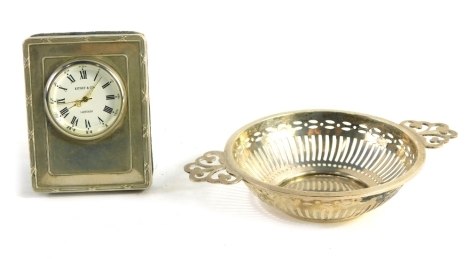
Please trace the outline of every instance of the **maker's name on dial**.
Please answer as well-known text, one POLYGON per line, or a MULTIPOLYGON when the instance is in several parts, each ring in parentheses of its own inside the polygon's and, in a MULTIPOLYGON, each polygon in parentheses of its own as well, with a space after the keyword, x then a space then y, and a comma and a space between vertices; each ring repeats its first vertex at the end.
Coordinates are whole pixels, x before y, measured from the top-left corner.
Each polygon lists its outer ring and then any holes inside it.
POLYGON ((93 87, 75 87, 75 90, 83 90, 92 89, 95 87, 91 86, 93 87))

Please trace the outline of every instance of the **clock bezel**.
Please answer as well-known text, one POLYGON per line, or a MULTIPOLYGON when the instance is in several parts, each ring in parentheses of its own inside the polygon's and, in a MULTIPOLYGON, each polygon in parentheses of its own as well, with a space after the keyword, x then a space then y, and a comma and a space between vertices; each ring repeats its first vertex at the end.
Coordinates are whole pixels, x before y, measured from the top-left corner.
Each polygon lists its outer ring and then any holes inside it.
POLYGON ((88 58, 76 58, 60 65, 52 72, 47 81, 44 90, 44 102, 46 114, 49 120, 55 129, 67 136, 76 140, 82 140, 87 141, 100 139, 110 135, 121 125, 126 113, 127 107, 127 98, 125 85, 122 79, 116 71, 110 66, 102 62, 88 58), (50 90, 57 78, 63 71, 79 64, 96 66, 104 70, 111 75, 113 81, 114 79, 119 90, 119 94, 121 95, 121 109, 115 121, 105 129, 98 134, 84 135, 74 134, 61 127, 54 117, 51 113, 49 98, 50 90))

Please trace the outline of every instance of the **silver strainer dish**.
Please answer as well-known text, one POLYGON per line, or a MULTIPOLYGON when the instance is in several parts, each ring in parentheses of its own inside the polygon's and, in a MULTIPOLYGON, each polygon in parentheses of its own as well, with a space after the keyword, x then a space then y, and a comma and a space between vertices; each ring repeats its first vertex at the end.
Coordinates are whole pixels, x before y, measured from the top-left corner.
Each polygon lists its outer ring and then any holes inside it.
POLYGON ((418 173, 425 159, 425 148, 438 148, 457 136, 457 132, 450 130, 446 124, 415 121, 404 121, 400 125, 374 116, 348 112, 321 110, 312 110, 284 113, 262 118, 243 127, 234 133, 227 142, 224 152, 214 151, 206 153, 195 162, 184 166, 192 181, 206 181, 212 183, 232 184, 243 180, 250 190, 263 201, 296 218, 313 221, 337 221, 351 219, 378 207, 395 195, 402 185, 418 173))

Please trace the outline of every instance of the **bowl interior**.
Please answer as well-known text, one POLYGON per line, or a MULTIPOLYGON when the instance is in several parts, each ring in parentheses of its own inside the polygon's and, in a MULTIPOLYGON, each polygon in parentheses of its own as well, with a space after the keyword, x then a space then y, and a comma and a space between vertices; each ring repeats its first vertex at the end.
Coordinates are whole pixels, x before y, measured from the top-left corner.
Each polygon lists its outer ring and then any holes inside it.
POLYGON ((265 118, 251 124, 240 130, 231 137, 227 146, 229 157, 236 164, 237 170, 244 178, 259 182, 292 190, 322 192, 337 192, 358 190, 383 185, 406 175, 418 160, 419 148, 414 136, 404 130, 397 124, 372 116, 343 112, 318 111, 314 112, 307 111, 286 114, 265 118))

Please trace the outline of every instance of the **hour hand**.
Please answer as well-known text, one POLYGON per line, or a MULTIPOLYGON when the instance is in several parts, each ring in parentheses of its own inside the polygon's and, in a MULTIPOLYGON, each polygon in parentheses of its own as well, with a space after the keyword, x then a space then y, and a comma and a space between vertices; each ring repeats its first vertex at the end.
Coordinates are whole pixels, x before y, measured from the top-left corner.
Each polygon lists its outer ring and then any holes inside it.
POLYGON ((51 104, 56 103, 57 105, 61 104, 65 104, 74 103, 75 101, 70 102, 66 102, 65 99, 66 98, 57 99, 53 100, 55 99, 50 98, 50 102, 51 104))
MULTIPOLYGON (((66 104, 75 103, 75 104, 83 102, 85 97, 80 100, 70 101, 66 102, 65 99, 65 98, 55 100, 51 99, 51 103, 56 103, 57 105, 66 104)), ((87 100, 90 99, 92 98, 87 98, 87 100)))

